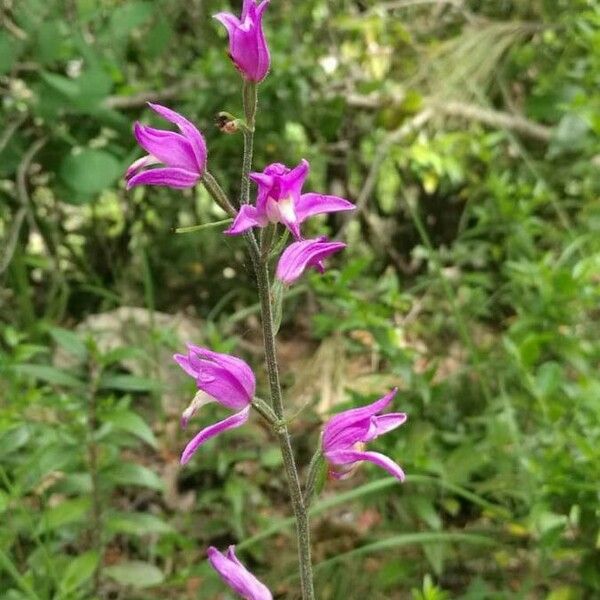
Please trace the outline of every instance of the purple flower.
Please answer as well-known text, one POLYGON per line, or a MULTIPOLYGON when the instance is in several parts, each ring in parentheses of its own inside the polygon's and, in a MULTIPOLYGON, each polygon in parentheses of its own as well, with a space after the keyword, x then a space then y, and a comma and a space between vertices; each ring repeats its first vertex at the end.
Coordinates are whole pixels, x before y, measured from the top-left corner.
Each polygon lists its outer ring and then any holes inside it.
POLYGON ((176 354, 173 358, 186 373, 195 379, 199 391, 182 415, 181 423, 184 428, 192 416, 205 404, 215 401, 231 410, 240 411, 227 418, 202 430, 188 443, 181 456, 181 464, 187 463, 199 447, 210 439, 227 430, 239 427, 248 420, 251 402, 256 388, 255 377, 250 367, 242 360, 233 356, 214 352, 188 343, 188 355, 176 354))
POLYGON ((366 443, 400 426, 406 421, 407 417, 406 413, 391 413, 383 415, 376 414, 384 409, 391 403, 397 392, 397 387, 382 398, 367 406, 342 412, 331 418, 324 428, 322 442, 323 453, 330 467, 329 472, 334 479, 346 479, 352 474, 355 464, 364 461, 369 461, 383 468, 396 478, 403 482, 405 476, 403 470, 387 456, 376 452, 364 451, 366 443))
POLYGON ((241 19, 226 11, 213 16, 226 27, 229 37, 229 55, 234 64, 246 80, 253 82, 260 82, 265 78, 270 67, 270 56, 262 26, 262 20, 263 14, 268 5, 270 0, 265 0, 257 6, 255 0, 244 0, 243 5, 241 19))
POLYGON ((214 547, 209 547, 207 552, 209 561, 225 583, 242 597, 246 600, 272 600, 272 595, 268 588, 243 566, 235 554, 235 548, 232 544, 228 549, 226 553, 222 553, 214 547))
POLYGON ((347 245, 342 242, 330 242, 325 236, 320 238, 304 240, 295 242, 289 245, 282 254, 279 260, 276 271, 276 277, 286 284, 291 284, 297 280, 308 267, 316 267, 322 274, 324 271, 324 267, 321 261, 330 255, 342 249, 347 245))
POLYGON ((156 129, 136 122, 134 126, 134 134, 138 142, 149 154, 137 160, 127 169, 126 176, 128 189, 138 185, 162 185, 174 188, 184 188, 193 187, 203 175, 206 166, 207 154, 206 144, 202 135, 194 125, 178 113, 166 107, 156 104, 148 103, 151 109, 178 127, 181 133, 156 129), (160 163, 165 167, 144 170, 145 168, 160 163))
POLYGON ((250 177, 258 186, 258 195, 255 207, 250 205, 243 205, 231 226, 225 233, 231 235, 237 235, 255 226, 264 227, 270 222, 275 223, 282 223, 289 229, 296 239, 300 239, 300 224, 309 217, 317 214, 351 210, 356 207, 347 200, 340 197, 313 193, 301 194, 302 187, 309 172, 309 163, 304 159, 294 169, 290 169, 283 164, 275 163, 266 167, 262 173, 251 173, 250 177))

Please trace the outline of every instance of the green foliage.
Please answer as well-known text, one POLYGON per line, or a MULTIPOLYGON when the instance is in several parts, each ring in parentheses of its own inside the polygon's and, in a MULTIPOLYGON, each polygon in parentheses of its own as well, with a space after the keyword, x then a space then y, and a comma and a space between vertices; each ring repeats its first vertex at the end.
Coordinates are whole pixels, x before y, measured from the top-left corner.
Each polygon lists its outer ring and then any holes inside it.
MULTIPOLYGON (((291 289, 276 292, 289 415, 299 414, 293 441, 302 463, 309 463, 319 424, 331 412, 370 400, 393 385, 401 386, 395 407, 410 414, 406 426, 372 445, 398 460, 409 474, 403 487, 366 465, 346 484, 325 483, 323 495, 314 499, 315 557, 321 598, 545 598, 549 600, 595 597, 600 593, 598 486, 600 480, 599 273, 600 8, 596 0, 521 2, 272 1, 265 18, 273 59, 272 72, 261 86, 255 163, 311 161, 310 189, 362 200, 362 211, 345 227, 344 218, 324 217, 306 223, 305 234, 339 234, 350 244, 343 259, 291 289), (303 373, 316 351, 319 377, 303 373), (333 345, 334 369, 320 353, 333 345), (428 118, 402 132, 428 109, 428 118)), ((160 325, 161 313, 184 314, 200 324, 198 341, 219 350, 251 353, 258 339, 254 285, 239 241, 221 236, 225 216, 202 190, 180 193, 156 187, 125 192, 121 173, 139 153, 130 130, 133 120, 160 123, 143 105, 152 97, 181 111, 200 126, 208 139, 210 169, 234 198, 238 191, 239 137, 221 135, 210 123, 219 110, 240 114, 239 79, 224 53, 225 37, 209 16, 229 4, 157 0, 19 0, 1 8, 0 259, 0 590, 5 598, 93 598, 99 568, 101 593, 137 598, 215 597, 222 589, 198 549, 236 542, 258 574, 282 597, 289 595, 294 562, 280 461, 263 429, 251 426, 208 444, 199 460, 175 471, 184 436, 176 435, 178 412, 194 392, 160 370, 176 346, 173 331, 160 325), (128 306, 144 307, 148 320, 141 338, 103 347, 100 331, 84 334, 86 318, 128 306), (94 522, 94 488, 100 501, 100 525, 94 522)), ((217 417, 211 406, 198 419, 217 417)))

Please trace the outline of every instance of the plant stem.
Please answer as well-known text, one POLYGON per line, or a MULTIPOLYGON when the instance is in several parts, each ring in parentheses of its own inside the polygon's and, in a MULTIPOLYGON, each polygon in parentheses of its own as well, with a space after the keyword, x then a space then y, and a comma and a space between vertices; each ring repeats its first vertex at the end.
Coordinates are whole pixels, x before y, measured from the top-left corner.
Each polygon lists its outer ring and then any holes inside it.
POLYGON ((234 218, 237 212, 229 200, 227 196, 213 175, 206 169, 202 177, 202 182, 211 196, 223 210, 234 218))
POLYGON ((88 396, 88 411, 87 416, 88 438, 87 446, 89 467, 91 482, 91 494, 92 498, 90 532, 90 546, 98 553, 98 562, 93 577, 93 595, 97 596, 100 585, 102 565, 102 510, 99 485, 98 466, 98 449, 95 437, 98 425, 97 410, 97 390, 100 374, 99 369, 94 365, 90 366, 90 384, 88 396))
POLYGON ((255 119, 257 107, 257 86, 255 83, 244 81, 243 88, 243 100, 245 117, 247 127, 243 129, 244 148, 242 174, 241 183, 240 204, 246 204, 249 202, 250 188, 250 181, 248 176, 252 167, 254 133, 255 125, 255 119))
POLYGON ((260 261, 257 267, 258 292, 260 300, 264 343, 272 406, 279 421, 274 428, 278 438, 283 458, 296 525, 302 594, 303 600, 315 600, 314 592, 311 557, 309 519, 303 496, 288 429, 285 420, 275 344, 275 337, 273 329, 273 318, 270 297, 271 295, 268 268, 265 261, 260 261))
MULTIPOLYGON (((289 433, 284 417, 284 412, 275 343, 275 338, 268 265, 268 252, 262 253, 256 238, 253 232, 249 231, 244 236, 248 246, 252 262, 256 275, 260 305, 264 344, 271 399, 271 406, 277 419, 272 428, 277 435, 283 459, 290 496, 296 524, 301 586, 303 600, 315 600, 312 570, 309 521, 308 512, 305 506, 289 433)), ((244 139, 244 149, 241 184, 240 205, 249 203, 250 189, 249 173, 252 167, 253 144, 257 103, 257 87, 255 83, 245 81, 243 88, 243 101, 247 128, 243 129, 244 139)))

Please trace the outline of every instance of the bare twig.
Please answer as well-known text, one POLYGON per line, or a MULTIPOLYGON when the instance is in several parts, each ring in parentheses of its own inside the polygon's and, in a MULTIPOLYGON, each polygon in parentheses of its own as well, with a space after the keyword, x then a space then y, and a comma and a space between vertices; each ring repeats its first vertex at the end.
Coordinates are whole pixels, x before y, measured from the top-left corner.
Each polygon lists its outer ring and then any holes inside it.
POLYGON ((0 153, 3 151, 9 141, 15 132, 21 125, 26 119, 26 115, 21 115, 18 117, 8 125, 0 137, 0 153))
POLYGON ((506 129, 530 138, 547 143, 552 139, 552 128, 532 121, 519 114, 514 114, 481 107, 476 105, 453 101, 446 102, 429 102, 429 105, 437 112, 449 116, 463 118, 467 120, 474 121, 499 129, 506 129))
POLYGON ((21 227, 25 218, 27 211, 24 207, 20 207, 16 214, 9 232, 7 232, 4 253, 0 259, 0 275, 3 274, 8 267, 11 261, 15 251, 21 227))
MULTIPOLYGON (((552 137, 552 128, 530 120, 521 115, 486 108, 473 104, 450 100, 426 99, 424 102, 425 110, 429 109, 434 113, 478 122, 499 129, 506 129, 530 138, 547 143, 552 137)), ((377 94, 366 95, 354 94, 348 94, 347 103, 351 106, 368 110, 375 110, 384 106, 399 104, 403 99, 402 97, 388 96, 377 94)))
POLYGON ((18 167, 16 180, 17 188, 17 196, 21 205, 15 216, 9 232, 7 233, 4 253, 0 260, 0 274, 2 274, 8 267, 14 255, 17 244, 20 231, 25 218, 29 216, 33 225, 37 230, 37 226, 31 214, 31 205, 26 183, 26 177, 30 166, 35 156, 45 144, 47 140, 46 138, 41 138, 34 142, 25 154, 18 167))

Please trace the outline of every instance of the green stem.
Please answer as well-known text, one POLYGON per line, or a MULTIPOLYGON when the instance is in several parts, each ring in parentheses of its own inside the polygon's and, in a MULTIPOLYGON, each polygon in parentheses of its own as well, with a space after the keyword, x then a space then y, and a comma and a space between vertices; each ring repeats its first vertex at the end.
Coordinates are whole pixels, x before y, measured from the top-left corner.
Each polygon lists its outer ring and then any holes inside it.
POLYGON ((252 167, 255 120, 257 105, 257 86, 255 83, 244 81, 243 90, 243 98, 244 110, 247 127, 243 129, 244 148, 242 174, 240 190, 241 190, 240 199, 240 204, 245 204, 249 203, 250 189, 250 181, 248 176, 252 167))
MULTIPOLYGON (((272 408, 277 420, 272 426, 280 445, 296 525, 302 596, 303 600, 315 600, 312 570, 309 521, 308 512, 305 506, 289 433, 284 417, 284 412, 276 351, 268 265, 268 253, 262 254, 254 233, 250 231, 243 236, 248 245, 253 266, 256 274, 261 313, 263 336, 272 408)), ((240 204, 249 203, 250 189, 249 173, 252 167, 254 133, 257 104, 257 87, 255 83, 244 82, 243 91, 244 109, 247 127, 243 129, 244 141, 244 150, 241 183, 240 204)))
POLYGON ((260 300, 264 343, 272 406, 279 421, 274 428, 278 438, 283 459, 296 525, 302 594, 303 600, 315 600, 314 592, 311 557, 309 517, 304 501, 303 496, 288 429, 284 419, 284 412, 275 343, 272 309, 270 299, 271 295, 268 268, 265 261, 260 261, 257 267, 258 292, 260 300))

